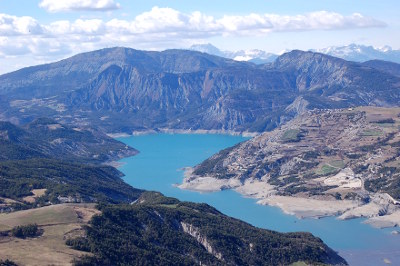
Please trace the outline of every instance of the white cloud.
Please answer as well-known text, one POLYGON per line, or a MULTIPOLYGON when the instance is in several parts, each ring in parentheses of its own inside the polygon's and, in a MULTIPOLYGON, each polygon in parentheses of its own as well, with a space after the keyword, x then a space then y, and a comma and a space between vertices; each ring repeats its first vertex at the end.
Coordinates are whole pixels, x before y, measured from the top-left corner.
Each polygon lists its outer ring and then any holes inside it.
POLYGON ((179 36, 188 35, 194 36, 207 34, 212 35, 217 32, 221 33, 224 29, 224 25, 218 25, 216 21, 212 16, 208 16, 198 12, 186 14, 170 8, 165 8, 153 7, 151 11, 145 12, 139 15, 132 21, 114 19, 107 22, 107 26, 110 32, 120 32, 120 33, 136 35, 141 34, 149 34, 158 33, 165 36, 170 34, 179 36))
POLYGON ((49 12, 55 13, 53 12, 72 11, 80 11, 84 10, 91 11, 107 11, 116 9, 120 8, 120 4, 115 2, 114 0, 42 0, 39 5, 39 7, 43 8, 49 12))
POLYGON ((264 35, 271 32, 291 31, 330 30, 362 28, 375 27, 384 27, 385 23, 363 15, 356 13, 349 16, 345 16, 338 13, 323 11, 314 12, 303 15, 290 16, 286 16, 271 14, 251 14, 243 16, 224 16, 221 18, 215 18, 199 12, 187 13, 183 13, 170 8, 165 8, 153 7, 151 11, 145 12, 139 15, 132 21, 113 19, 105 24, 114 32, 118 32, 126 34, 138 34, 159 33, 164 35, 170 33, 181 37, 190 36, 237 35, 264 35))
POLYGON ((25 44, 21 43, 14 43, 10 42, 8 37, 1 37, 0 40, 0 55, 3 56, 16 56, 29 53, 30 51, 28 47, 25 44))
MULTIPOLYGON (((124 46, 150 50, 158 49, 188 47, 192 43, 206 40, 214 37, 229 36, 233 37, 248 36, 263 36, 276 32, 353 29, 375 27, 384 27, 385 23, 357 13, 347 16, 338 13, 322 11, 292 16, 288 16, 273 14, 252 14, 244 15, 215 17, 200 12, 184 13, 174 9, 154 7, 149 11, 136 16, 133 20, 115 19, 108 20, 96 19, 59 20, 46 24, 41 24, 35 19, 31 17, 17 17, 4 14, 0 14, 0 57, 4 58, 24 55, 34 57, 41 62, 52 61, 81 52, 105 47, 124 46)), ((68 2, 59 0, 51 8, 68 8, 57 3, 64 3, 68 2)), ((96 1, 100 6, 105 7, 114 1, 96 1)), ((95 1, 79 1, 83 5, 87 6, 95 1)), ((41 4, 51 3, 45 0, 41 4)), ((69 1, 68 3, 77 3, 77 1, 69 1)), ((72 5, 67 6, 71 9, 72 5)))
POLYGON ((225 16, 217 21, 217 23, 223 26, 226 32, 232 32, 230 33, 238 32, 255 31, 253 30, 259 31, 262 33, 271 31, 274 27, 269 18, 268 15, 251 14, 246 16, 225 16))
POLYGON ((43 29, 41 25, 34 18, 26 16, 18 17, 5 14, 0 14, 0 36, 24 35, 34 35, 43 33, 43 29))
POLYGON ((99 19, 93 19, 85 20, 79 19, 71 23, 71 22, 65 20, 63 21, 57 21, 52 23, 48 26, 46 26, 47 32, 54 35, 78 34, 87 35, 98 35, 105 34, 106 30, 105 25, 103 21, 99 19))
POLYGON ((384 27, 385 23, 357 13, 347 16, 332 12, 322 11, 310 13, 304 15, 286 16, 271 14, 251 14, 243 16, 225 16, 218 18, 197 12, 189 13, 183 13, 174 9, 154 7, 149 11, 136 16, 133 21, 114 19, 107 21, 99 19, 80 19, 73 21, 56 21, 46 25, 41 25, 33 17, 17 17, 4 14, 0 14, 0 35, 4 36, 15 35, 43 35, 55 37, 65 35, 100 35, 104 36, 115 35, 143 35, 154 36, 158 34, 160 37, 173 36, 178 40, 182 38, 202 38, 225 35, 239 36, 244 35, 264 35, 273 32, 324 30, 335 30, 374 27, 384 27))

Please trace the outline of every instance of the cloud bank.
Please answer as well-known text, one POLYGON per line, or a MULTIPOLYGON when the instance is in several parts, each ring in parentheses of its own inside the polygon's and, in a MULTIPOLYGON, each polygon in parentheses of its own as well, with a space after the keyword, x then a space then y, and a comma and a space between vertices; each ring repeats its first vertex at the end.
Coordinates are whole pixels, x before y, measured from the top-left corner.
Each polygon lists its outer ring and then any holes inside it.
MULTIPOLYGON (((100 35, 113 34, 129 35, 152 34, 172 35, 178 37, 190 37, 195 38, 199 36, 231 35, 235 36, 246 35, 264 35, 271 32, 306 31, 319 30, 333 30, 378 27, 384 27, 385 23, 358 13, 346 16, 334 12, 320 11, 309 13, 304 15, 286 16, 271 14, 258 14, 254 13, 242 16, 225 16, 217 18, 199 12, 183 13, 171 8, 164 8, 154 7, 151 11, 145 12, 137 16, 131 21, 127 20, 113 19, 106 21, 98 19, 67 21, 56 21, 46 25, 42 25, 35 19, 31 17, 18 17, 0 13, 0 35, 29 35, 41 34, 45 35, 86 34, 100 35)), ((111 1, 97 1, 103 6, 108 6, 111 1)), ((80 4, 88 4, 96 1, 88 1, 80 4)))
MULTIPOLYGON (((239 16, 227 15, 220 17, 215 17, 199 12, 184 13, 171 8, 153 7, 150 11, 141 13, 131 20, 115 19, 106 20, 102 19, 78 19, 73 21, 65 20, 58 20, 44 25, 34 18, 26 16, 20 17, 4 14, 0 14, 0 57, 10 57, 18 55, 28 55, 36 57, 43 61, 50 61, 76 53, 105 47, 118 46, 125 46, 146 49, 164 49, 170 47, 178 47, 214 37, 223 37, 264 36, 276 32, 287 32, 325 30, 338 30, 380 27, 387 26, 384 22, 356 13, 347 16, 334 12, 320 11, 299 15, 289 16, 274 14, 260 14, 254 13, 239 16)), ((114 9, 120 6, 112 0, 104 0, 100 1, 88 0, 83 1, 71 0, 67 1, 61 0, 54 1, 43 0, 40 5, 50 11, 54 12, 66 10, 93 9, 97 10, 114 9)))

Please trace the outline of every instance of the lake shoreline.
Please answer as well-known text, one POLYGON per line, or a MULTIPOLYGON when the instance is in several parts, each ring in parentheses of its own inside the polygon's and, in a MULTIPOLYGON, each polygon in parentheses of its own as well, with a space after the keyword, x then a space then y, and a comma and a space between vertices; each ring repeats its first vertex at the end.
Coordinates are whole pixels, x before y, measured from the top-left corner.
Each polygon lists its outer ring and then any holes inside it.
POLYGON ((366 218, 365 223, 379 229, 399 227, 400 223, 400 211, 396 210, 386 215, 379 215, 381 208, 391 200, 385 195, 368 204, 363 204, 359 201, 349 200, 329 200, 276 195, 274 187, 266 182, 258 180, 246 180, 244 184, 240 180, 234 179, 218 179, 211 176, 199 176, 193 175, 193 167, 186 167, 184 170, 184 177, 182 183, 176 185, 176 187, 185 190, 208 193, 231 189, 246 197, 252 198, 257 200, 257 204, 278 207, 286 214, 295 216, 300 219, 309 218, 314 218, 316 219, 333 216, 340 220, 345 220, 361 218, 366 218), (380 200, 385 202, 380 204, 376 203, 380 200))
POLYGON ((222 135, 239 136, 246 137, 250 138, 258 135, 262 133, 260 132, 237 131, 225 130, 211 130, 199 129, 195 130, 189 129, 174 129, 160 128, 162 129, 150 130, 138 131, 134 131, 130 134, 126 133, 107 133, 108 136, 112 138, 126 138, 134 136, 138 136, 154 134, 217 134, 222 135))
MULTIPOLYGON (((400 250, 399 235, 391 233, 392 229, 378 229, 363 223, 364 219, 352 219, 341 221, 332 216, 319 219, 315 217, 308 219, 299 219, 295 216, 284 213, 280 207, 256 204, 254 196, 261 184, 256 182, 246 184, 246 190, 248 194, 244 195, 239 189, 230 189, 224 186, 222 190, 215 187, 215 193, 198 191, 194 192, 177 188, 182 182, 184 171, 190 170, 192 166, 196 165, 221 150, 235 145, 244 139, 234 136, 181 134, 149 134, 120 139, 126 144, 140 150, 139 155, 121 160, 125 164, 118 169, 125 174, 123 180, 134 187, 152 191, 159 191, 166 196, 176 198, 182 201, 198 202, 209 204, 224 214, 244 221, 257 227, 282 232, 310 232, 314 235, 319 237, 327 244, 342 255, 347 260, 352 261, 351 265, 365 265, 362 256, 353 255, 352 251, 357 250, 368 253, 371 249, 377 252, 369 261, 372 265, 379 265, 386 257, 394 263, 400 262, 400 257, 393 249, 400 250)), ((271 187, 267 187, 263 190, 267 191, 271 187)))

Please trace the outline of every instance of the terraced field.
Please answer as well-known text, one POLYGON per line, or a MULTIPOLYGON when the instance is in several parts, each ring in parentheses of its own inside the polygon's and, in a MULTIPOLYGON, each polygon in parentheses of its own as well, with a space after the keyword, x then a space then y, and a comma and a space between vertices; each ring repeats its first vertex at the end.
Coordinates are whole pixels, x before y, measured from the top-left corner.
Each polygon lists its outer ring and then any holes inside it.
MULTIPOLYGON (((183 188, 199 190, 204 187, 220 184, 220 189, 236 189, 242 194, 260 199, 261 203, 276 205, 291 213, 297 213, 288 205, 294 205, 299 198, 310 203, 310 214, 319 216, 343 214, 343 218, 356 217, 379 217, 399 212, 398 200, 400 200, 400 132, 400 108, 359 107, 333 110, 314 110, 305 112, 290 122, 270 132, 264 133, 229 150, 222 151, 194 168, 193 173, 189 173, 182 186, 183 188), (254 191, 254 183, 259 189, 254 191), (316 205, 315 199, 321 203, 316 205)), ((392 222, 391 225, 400 224, 400 221, 392 222)), ((303 207, 300 216, 304 215, 303 207)))

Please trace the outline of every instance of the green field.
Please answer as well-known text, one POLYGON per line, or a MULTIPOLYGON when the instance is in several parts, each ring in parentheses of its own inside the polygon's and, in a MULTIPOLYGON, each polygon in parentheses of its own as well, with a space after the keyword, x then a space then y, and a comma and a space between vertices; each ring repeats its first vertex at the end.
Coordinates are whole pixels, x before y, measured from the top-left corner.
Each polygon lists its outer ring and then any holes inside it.
POLYGON ((344 168, 345 166, 345 164, 343 160, 333 160, 335 161, 331 161, 328 163, 331 167, 332 166, 336 168, 344 168))
POLYGON ((338 168, 325 164, 326 165, 324 165, 319 169, 318 169, 316 173, 323 176, 333 174, 337 172, 338 170, 338 168))
POLYGON ((367 129, 360 133, 361 136, 379 136, 383 135, 383 132, 379 130, 369 129, 367 129))
POLYGON ((281 139, 283 142, 296 142, 300 140, 300 134, 302 132, 298 129, 290 129, 286 131, 285 131, 282 136, 281 139))

